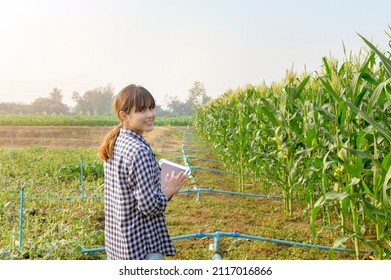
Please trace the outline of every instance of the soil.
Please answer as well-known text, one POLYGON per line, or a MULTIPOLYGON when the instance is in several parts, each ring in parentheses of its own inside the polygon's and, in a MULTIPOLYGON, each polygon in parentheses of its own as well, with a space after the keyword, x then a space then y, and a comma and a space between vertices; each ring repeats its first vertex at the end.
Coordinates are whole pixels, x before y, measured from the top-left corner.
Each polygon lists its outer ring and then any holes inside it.
MULTIPOLYGON (((46 147, 99 147, 107 132, 111 130, 113 127, 101 126, 94 127, 82 126, 83 127, 75 126, 0 126, 0 147, 25 147, 33 145, 40 145, 46 147)), ((153 131, 148 133, 144 136, 151 145, 152 147, 161 148, 165 148, 178 147, 182 141, 181 137, 173 137, 178 139, 178 144, 174 138, 167 135, 177 132, 181 133, 180 128, 164 126, 165 127, 154 127, 153 131)))

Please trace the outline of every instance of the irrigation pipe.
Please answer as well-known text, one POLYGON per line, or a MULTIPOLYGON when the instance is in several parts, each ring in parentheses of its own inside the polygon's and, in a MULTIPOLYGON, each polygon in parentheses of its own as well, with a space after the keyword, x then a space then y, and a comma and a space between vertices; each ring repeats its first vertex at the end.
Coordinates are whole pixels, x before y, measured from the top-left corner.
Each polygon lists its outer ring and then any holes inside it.
MULTIPOLYGON (((161 150, 156 152, 159 153, 163 153, 176 152, 180 152, 184 150, 180 149, 178 150, 161 150)), ((186 151, 193 152, 201 152, 210 153, 210 150, 206 150, 190 149, 186 149, 186 151)))
MULTIPOLYGON (((323 250, 333 250, 341 252, 349 252, 354 253, 355 251, 354 249, 335 247, 328 246, 322 245, 316 245, 305 243, 289 241, 250 235, 238 233, 237 231, 229 232, 225 232, 217 231, 214 233, 206 233, 199 231, 196 233, 183 235, 172 237, 173 241, 184 239, 197 238, 202 238, 206 237, 209 238, 213 237, 214 239, 213 247, 216 253, 212 259, 221 259, 220 248, 220 244, 219 244, 221 237, 227 237, 249 239, 273 243, 291 246, 305 247, 313 249, 315 248, 323 250)), ((100 252, 105 251, 105 247, 99 247, 101 248, 87 249, 82 250, 83 253, 89 253, 100 252)), ((360 252, 374 253, 374 250, 363 250, 360 252)))
POLYGON ((84 200, 85 196, 85 192, 84 179, 84 164, 83 157, 80 157, 80 179, 81 185, 82 197, 84 200))
MULTIPOLYGON (((26 183, 24 183, 21 188, 20 193, 20 197, 19 218, 19 248, 22 248, 23 240, 23 225, 24 219, 23 221, 24 203, 25 199, 26 201, 25 191, 25 187, 26 183)), ((83 196, 74 197, 70 197, 46 198, 30 198, 26 200, 34 201, 42 200, 40 201, 47 200, 64 200, 83 199, 83 200, 89 198, 97 199, 101 199, 104 197, 102 196, 94 196, 88 197, 83 195, 83 196)))
POLYGON ((68 200, 66 201, 81 199, 91 199, 89 198, 96 199, 101 199, 104 197, 102 196, 97 196, 99 195, 91 196, 86 196, 82 195, 84 196, 75 196, 61 197, 57 197, 53 198, 53 197, 42 198, 38 197, 28 198, 29 201, 42 201, 59 200, 68 200))
POLYGON ((9 151, 9 158, 12 159, 14 158, 14 138, 12 138, 11 145, 9 151))
MULTIPOLYGON (((221 259, 221 255, 218 253, 220 249, 219 240, 223 236, 252 239, 271 242, 279 243, 287 245, 292 245, 308 247, 316 247, 322 249, 330 249, 333 247, 311 245, 295 242, 264 238, 265 237, 253 236, 244 234, 240 234, 236 232, 226 232, 204 233, 200 231, 197 233, 178 236, 172 238, 172 240, 178 240, 188 238, 214 237, 214 248, 217 253, 215 254, 214 259, 221 259)), ((195 187, 195 189, 181 190, 178 192, 185 193, 197 192, 199 198, 201 192, 208 192, 228 194, 234 195, 251 196, 269 198, 283 198, 280 196, 255 194, 208 189, 195 187)), ((23 209, 25 197, 24 184, 21 188, 20 195, 20 221, 19 225, 20 229, 19 234, 19 247, 22 248, 23 226, 23 209)), ((201 151, 199 150, 187 150, 183 148, 180 150, 174 150, 177 152, 182 151, 185 156, 181 156, 184 160, 186 165, 190 167, 190 171, 193 169, 200 169, 220 173, 234 174, 231 172, 197 166, 189 166, 188 158, 197 158, 195 157, 187 156, 185 151, 201 151)), ((80 178, 82 195, 75 197, 55 198, 58 200, 84 199, 89 197, 85 197, 84 176, 84 164, 82 156, 80 159, 80 178)), ((83 253, 89 253, 105 251, 104 247, 99 248, 87 249, 82 250, 83 253)), ((28 200, 51 200, 54 198, 32 198, 28 200)), ((355 251, 350 249, 333 248, 338 251, 355 251)), ((103 198, 103 196, 94 196, 90 198, 103 198)), ((200 159, 203 160, 210 160, 208 159, 200 159)))
POLYGON ((23 234, 23 216, 24 198, 24 192, 25 184, 27 183, 24 183, 21 188, 20 193, 20 212, 19 229, 19 248, 23 247, 22 246, 23 234))
MULTIPOLYGON (((172 240, 177 240, 189 238, 193 238, 214 237, 214 248, 216 252, 214 259, 220 259, 221 257, 220 252, 219 254, 220 248, 219 243, 220 237, 225 236, 237 238, 253 239, 254 240, 270 242, 280 244, 294 246, 322 249, 323 250, 328 250, 332 249, 336 251, 345 252, 350 252, 354 253, 356 251, 353 249, 343 248, 326 246, 322 245, 316 245, 305 243, 296 242, 276 239, 250 235, 245 234, 241 234, 235 231, 231 232, 222 232, 218 231, 214 233, 204 233, 200 231, 196 233, 173 237, 172 240)), ((360 252, 374 253, 374 250, 363 250, 360 252)))
POLYGON ((209 168, 198 166, 189 166, 191 170, 196 169, 200 170, 204 170, 217 173, 228 174, 234 174, 233 172, 221 170, 209 168))
POLYGON ((197 193, 198 195, 198 199, 199 201, 201 191, 202 192, 220 193, 232 195, 251 196, 254 197, 273 198, 281 199, 283 198, 282 196, 274 195, 256 194, 240 192, 227 191, 211 189, 212 188, 206 189, 208 188, 200 188, 194 187, 194 189, 179 190, 179 193, 197 193))
POLYGON ((165 158, 168 160, 172 160, 185 159, 183 160, 191 159, 205 161, 213 162, 217 163, 221 163, 221 161, 217 160, 204 158, 200 158, 195 156, 190 156, 184 155, 182 156, 178 156, 170 158, 165 158))
POLYGON ((182 147, 190 147, 194 149, 196 148, 197 149, 205 149, 208 148, 204 145, 194 145, 190 143, 191 144, 184 142, 183 141, 182 147))

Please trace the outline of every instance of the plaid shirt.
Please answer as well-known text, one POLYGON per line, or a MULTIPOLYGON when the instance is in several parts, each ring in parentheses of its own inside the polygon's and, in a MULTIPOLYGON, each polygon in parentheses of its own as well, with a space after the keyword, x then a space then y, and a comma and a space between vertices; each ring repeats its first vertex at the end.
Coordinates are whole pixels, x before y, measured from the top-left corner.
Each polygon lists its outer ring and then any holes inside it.
POLYGON ((164 214, 167 204, 167 199, 161 190, 160 168, 150 146, 143 137, 128 129, 122 128, 114 146, 113 156, 104 166, 105 177, 104 182, 105 214, 105 247, 108 259, 144 259, 148 253, 160 253, 164 255, 175 255, 176 251, 167 229, 164 214))

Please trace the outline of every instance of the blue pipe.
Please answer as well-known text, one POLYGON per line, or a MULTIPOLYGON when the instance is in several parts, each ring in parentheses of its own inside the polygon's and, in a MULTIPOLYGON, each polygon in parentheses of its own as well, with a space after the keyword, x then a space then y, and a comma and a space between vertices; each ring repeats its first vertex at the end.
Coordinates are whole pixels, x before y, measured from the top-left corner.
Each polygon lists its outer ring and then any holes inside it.
POLYGON ((94 195, 96 196, 89 196, 91 197, 85 196, 75 196, 77 197, 70 196, 66 197, 48 198, 30 198, 26 200, 33 201, 38 201, 58 200, 65 200, 82 199, 86 199, 90 198, 95 199, 102 199, 103 197, 104 196, 100 196, 94 195))
POLYGON ((14 157, 14 146, 13 148, 14 144, 13 146, 14 142, 14 139, 12 139, 12 140, 9 152, 9 158, 12 160, 14 157))
POLYGON ((205 150, 191 149, 183 149, 183 151, 197 152, 201 152, 210 153, 210 150, 205 150))
POLYGON ((214 251, 220 255, 220 240, 221 234, 218 233, 220 232, 216 232, 214 238, 214 251))
POLYGON ((207 141, 190 139, 184 139, 183 143, 192 144, 196 143, 199 144, 204 144, 208 143, 207 141))
POLYGON ((80 179, 81 185, 82 197, 84 200, 85 196, 85 192, 84 179, 84 166, 83 157, 80 157, 80 179))
POLYGON ((185 239, 197 237, 198 238, 204 237, 206 235, 200 235, 200 233, 195 233, 193 234, 188 234, 174 237, 170 238, 174 241, 175 240, 185 239))
MULTIPOLYGON (((203 188, 194 188, 196 189, 191 189, 179 190, 179 193, 197 193, 199 196, 201 192, 220 193, 234 195, 250 196, 254 197, 273 198, 282 199, 282 196, 274 195, 256 194, 240 192, 227 191, 203 188)), ((57 200, 64 200, 85 199, 103 199, 103 196, 100 196, 96 195, 94 196, 70 196, 66 197, 48 198, 28 198, 28 200, 32 201, 57 200)))
POLYGON ((20 193, 20 213, 19 230, 19 248, 23 247, 22 246, 23 232, 23 214, 24 196, 24 192, 25 182, 21 188, 20 193))
POLYGON ((221 161, 217 160, 210 159, 204 158, 200 158, 194 157, 195 160, 209 161, 210 162, 221 163, 221 161))
MULTIPOLYGON (((214 233, 207 233, 199 232, 196 234, 190 234, 181 236, 173 237, 172 240, 176 240, 181 239, 195 237, 201 238, 204 237, 215 237, 218 241, 221 236, 225 236, 237 238, 253 239, 256 240, 277 243, 287 245, 304 247, 315 248, 326 250, 334 249, 335 251, 354 252, 356 251, 352 249, 340 248, 321 245, 316 245, 297 242, 281 240, 277 239, 260 237, 261 236, 254 236, 245 234, 241 234, 237 232, 222 232, 218 231, 214 233)), ((373 250, 363 250, 362 252, 372 253, 376 252, 373 250)), ((218 244, 215 244, 215 248, 219 249, 218 244)))
POLYGON ((282 196, 274 195, 253 194, 250 193, 236 192, 227 191, 210 189, 208 189, 200 188, 197 188, 193 189, 179 190, 179 193, 191 193, 195 192, 199 193, 203 191, 206 192, 221 193, 235 195, 250 196, 257 197, 272 198, 276 198, 280 199, 284 198, 282 196))
POLYGON ((197 166, 190 166, 190 168, 191 170, 196 169, 209 171, 217 173, 230 174, 234 174, 233 172, 225 171, 214 169, 208 168, 197 166))
MULTIPOLYGON (((231 232, 225 232, 217 231, 214 233, 205 233, 200 231, 193 234, 189 234, 177 236, 171 238, 173 241, 178 240, 192 238, 214 237, 214 246, 216 253, 213 259, 219 259, 220 253, 219 255, 220 248, 219 244, 220 238, 224 236, 236 238, 241 238, 250 239, 275 243, 286 245, 304 247, 321 249, 326 250, 334 249, 335 251, 346 252, 350 252, 354 253, 356 250, 346 248, 342 248, 326 246, 322 245, 316 245, 303 243, 276 239, 250 235, 245 234, 241 234, 235 231, 231 232)), ((100 248, 90 249, 86 249, 82 250, 83 253, 87 253, 103 251, 106 249, 102 247, 100 248)), ((374 253, 374 250, 363 250, 360 252, 374 253)))
POLYGON ((182 145, 183 147, 187 147, 196 148, 203 149, 207 148, 206 146, 202 145, 195 145, 189 144, 184 142, 182 145))
POLYGON ((185 157, 183 156, 176 156, 178 157, 166 158, 168 160, 172 160, 170 161, 181 159, 185 157))
MULTIPOLYGON (((191 169, 196 169, 209 171, 217 173, 230 174, 238 174, 234 172, 220 170, 208 168, 197 166, 190 166, 191 169)), ((253 176, 255 175, 249 174, 242 174, 245 176, 253 176)))
POLYGON ((184 156, 180 156, 169 158, 165 158, 168 160, 175 160, 184 158, 189 159, 200 160, 205 161, 214 162, 218 163, 222 161, 220 161, 211 159, 203 158, 199 158, 195 156, 191 156, 183 155, 184 156))
POLYGON ((157 153, 161 153, 176 152, 180 152, 183 150, 162 150, 157 152, 157 153))
POLYGON ((92 253, 105 251, 105 247, 102 247, 98 248, 88 249, 84 249, 83 248, 82 253, 92 253))
POLYGON ((205 150, 189 149, 181 149, 179 150, 162 150, 157 152, 157 153, 161 153, 176 152, 181 152, 185 150, 185 151, 196 152, 205 152, 210 153, 210 150, 205 150))

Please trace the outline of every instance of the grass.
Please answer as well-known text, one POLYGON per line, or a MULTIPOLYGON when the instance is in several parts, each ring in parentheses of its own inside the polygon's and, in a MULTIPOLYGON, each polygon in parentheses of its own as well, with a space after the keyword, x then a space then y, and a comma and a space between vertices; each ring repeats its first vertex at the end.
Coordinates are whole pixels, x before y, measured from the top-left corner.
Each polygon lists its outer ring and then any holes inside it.
MULTIPOLYGON (((1 221, 0 259, 106 259, 105 252, 84 254, 82 248, 98 248, 104 246, 104 218, 103 199, 94 197, 103 195, 103 178, 98 171, 89 173, 84 179, 86 198, 81 199, 81 186, 78 169, 81 155, 87 166, 94 166, 99 170, 96 148, 47 148, 35 145, 27 148, 14 148, 12 156, 9 149, 0 149, 0 184, 2 191, 0 195, 0 217, 1 221), (23 246, 19 249, 19 200, 20 186, 26 183, 23 217, 23 246)), ((294 216, 290 217, 284 212, 282 199, 263 198, 203 192, 198 201, 196 193, 181 193, 172 199, 166 211, 167 224, 172 237, 200 231, 207 233, 239 231, 239 233, 275 239, 331 246, 334 239, 334 233, 325 231, 314 240, 311 234, 306 206, 296 202, 294 216)), ((223 258, 230 260, 296 260, 328 259, 328 251, 323 250, 283 245, 277 243, 241 238, 221 237, 219 244, 223 258)), ((167 259, 178 260, 209 260, 215 252, 209 249, 214 239, 204 237, 179 240, 173 241, 177 249, 177 255, 167 259)), ((208 188, 230 191, 236 191, 234 175, 214 173, 202 169, 193 171, 194 178, 186 183, 183 189, 208 188)), ((165 136, 164 150, 180 149, 185 128, 171 129, 165 136)), ((245 181, 247 192, 258 193, 279 194, 273 187, 257 184, 250 176, 245 181)), ((220 163, 197 160, 189 157, 189 164, 224 170, 224 166, 220 163)), ((334 259, 355 259, 355 254, 343 252, 334 252, 334 259)), ((177 152, 160 153, 161 147, 154 147, 160 157, 170 158, 182 155, 177 152)), ((209 152, 188 153, 199 158, 213 159, 214 155, 209 152)), ((373 258, 370 253, 362 258, 373 258)), ((353 244, 344 244, 350 248, 353 244)))

